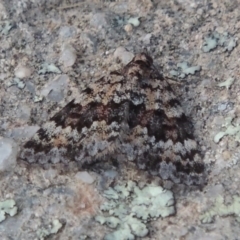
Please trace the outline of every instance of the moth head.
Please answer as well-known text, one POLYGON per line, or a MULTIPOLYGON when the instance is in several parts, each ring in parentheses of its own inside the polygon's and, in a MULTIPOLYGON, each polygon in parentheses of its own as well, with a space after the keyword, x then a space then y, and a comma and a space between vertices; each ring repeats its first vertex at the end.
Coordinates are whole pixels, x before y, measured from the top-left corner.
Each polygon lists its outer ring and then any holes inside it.
POLYGON ((145 79, 149 79, 149 77, 153 69, 153 60, 148 54, 144 53, 140 53, 136 55, 135 56, 131 62, 129 63, 124 67, 122 72, 124 76, 132 80, 137 80, 137 81, 145 79))
POLYGON ((148 54, 144 53, 140 53, 136 55, 135 56, 132 61, 133 62, 142 66, 144 65, 145 66, 149 68, 153 65, 153 60, 148 54))

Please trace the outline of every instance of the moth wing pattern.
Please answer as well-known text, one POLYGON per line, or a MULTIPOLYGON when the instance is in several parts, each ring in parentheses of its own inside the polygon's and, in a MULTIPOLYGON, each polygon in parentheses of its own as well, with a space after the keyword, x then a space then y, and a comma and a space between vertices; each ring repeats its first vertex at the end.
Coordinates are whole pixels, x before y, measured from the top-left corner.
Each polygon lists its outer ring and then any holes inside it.
POLYGON ((204 167, 198 145, 194 139, 192 124, 186 116, 170 85, 156 69, 150 56, 144 53, 140 53, 135 56, 131 62, 118 72, 112 73, 98 80, 82 91, 78 99, 72 100, 60 111, 56 114, 37 132, 33 138, 26 142, 21 153, 20 158, 30 163, 45 164, 52 164, 61 163, 68 164, 73 161, 82 166, 110 158, 120 159, 135 162, 140 169, 145 169, 165 180, 170 180, 176 183, 184 183, 188 185, 201 185, 205 183, 204 167))

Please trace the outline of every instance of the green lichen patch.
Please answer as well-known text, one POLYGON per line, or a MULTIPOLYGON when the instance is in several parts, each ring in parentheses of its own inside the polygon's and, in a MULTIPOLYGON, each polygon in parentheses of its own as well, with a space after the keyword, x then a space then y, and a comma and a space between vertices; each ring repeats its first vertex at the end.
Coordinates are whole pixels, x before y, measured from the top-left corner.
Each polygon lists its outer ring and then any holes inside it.
POLYGON ((104 224, 115 230, 111 233, 106 235, 104 239, 107 240, 113 240, 135 239, 135 237, 145 237, 148 233, 146 223, 152 220, 154 220, 160 217, 166 217, 175 213, 174 200, 173 193, 160 187, 153 184, 145 185, 142 189, 134 182, 130 181, 123 185, 117 185, 113 188, 110 188, 104 192, 104 196, 109 200, 101 206, 101 208, 103 215, 100 215, 95 218, 100 224, 104 224))
POLYGON ((35 103, 40 102, 44 99, 43 98, 42 96, 35 95, 33 100, 34 102, 35 103))
POLYGON ((220 34, 220 38, 218 44, 218 45, 224 48, 224 52, 225 51, 231 52, 237 45, 237 39, 235 38, 227 32, 226 32, 221 35, 220 34))
POLYGON ((45 64, 42 64, 41 68, 38 72, 38 74, 54 73, 60 74, 61 72, 61 70, 53 64, 43 63, 45 64))
POLYGON ((63 224, 57 219, 56 219, 51 222, 53 223, 51 223, 46 227, 45 227, 38 229, 37 234, 39 239, 42 240, 43 240, 53 234, 55 234, 62 228, 63 224))
POLYGON ((214 32, 210 34, 204 38, 203 48, 202 46, 203 53, 204 52, 209 52, 214 49, 218 46, 218 42, 220 37, 219 33, 215 32, 214 32))
POLYGON ((18 78, 14 78, 11 82, 7 83, 8 88, 9 87, 14 85, 18 87, 19 89, 23 89, 24 88, 26 84, 21 80, 18 78))
POLYGON ((233 83, 235 79, 231 77, 230 76, 227 80, 218 84, 219 87, 226 87, 226 89, 229 89, 233 83))
POLYGON ((214 49, 218 46, 220 46, 224 48, 224 51, 226 51, 230 52, 236 47, 237 43, 237 39, 235 38, 227 32, 221 34, 217 32, 213 32, 204 38, 204 42, 202 48, 203 52, 209 52, 214 49))
POLYGON ((138 27, 140 24, 139 17, 132 17, 128 19, 127 22, 128 23, 132 24, 134 27, 138 27))
POLYGON ((214 138, 214 142, 217 143, 225 136, 227 135, 234 136, 235 136, 235 140, 240 142, 240 125, 233 125, 233 123, 232 122, 234 117, 228 117, 225 119, 225 123, 222 127, 226 129, 223 131, 218 132, 215 136, 214 138))
POLYGON ((174 69, 170 71, 170 74, 173 76, 180 77, 178 78, 183 78, 187 75, 194 75, 195 73, 196 72, 201 70, 201 67, 199 66, 190 66, 189 63, 185 62, 181 62, 183 63, 178 63, 177 65, 177 69, 174 69))
POLYGON ((7 21, 6 22, 2 24, 1 22, 0 25, 0 33, 2 33, 4 35, 8 35, 10 31, 14 26, 14 23, 7 21))
POLYGON ((214 221, 214 217, 218 215, 218 216, 225 217, 231 215, 235 216, 237 221, 240 222, 240 197, 236 195, 234 197, 233 195, 233 200, 231 204, 225 205, 224 200, 222 196, 219 196, 216 200, 214 206, 213 206, 206 212, 202 215, 200 220, 201 220, 202 223, 211 223, 214 221))
POLYGON ((10 199, 0 202, 0 222, 4 221, 6 218, 6 214, 11 215, 9 216, 13 216, 17 214, 17 209, 15 201, 13 199, 10 199))

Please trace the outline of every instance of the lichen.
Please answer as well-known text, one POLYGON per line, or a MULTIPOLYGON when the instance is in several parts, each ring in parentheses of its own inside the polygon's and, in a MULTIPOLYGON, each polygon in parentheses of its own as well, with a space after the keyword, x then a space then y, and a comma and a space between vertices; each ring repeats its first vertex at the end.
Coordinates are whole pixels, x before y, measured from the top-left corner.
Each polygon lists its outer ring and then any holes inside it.
POLYGON ((231 77, 230 76, 227 80, 218 84, 219 87, 226 87, 226 89, 229 89, 233 83, 235 79, 231 77))
POLYGON ((230 215, 234 215, 235 216, 237 221, 240 222, 240 197, 234 194, 232 203, 227 205, 224 204, 224 198, 221 196, 217 197, 214 205, 207 211, 202 215, 200 219, 202 223, 211 223, 214 221, 214 217, 218 215, 218 216, 225 217, 230 215))
POLYGON ((9 87, 10 87, 14 85, 16 85, 19 89, 23 89, 24 88, 26 84, 21 80, 19 78, 15 78, 6 85, 9 87))
POLYGON ((53 64, 43 63, 45 64, 42 64, 41 68, 38 72, 38 74, 52 73, 56 73, 60 74, 61 72, 61 70, 53 64))
POLYGON ((131 26, 136 27, 137 27, 141 24, 140 23, 139 17, 131 17, 129 18, 125 16, 115 16, 112 20, 112 25, 113 27, 117 27, 121 26, 122 27, 127 24, 131 24, 131 26))
POLYGON ((128 23, 132 24, 135 28, 136 27, 140 25, 139 17, 131 17, 133 18, 129 18, 127 22, 128 23))
POLYGON ((230 52, 236 47, 237 43, 237 39, 232 36, 227 32, 226 32, 221 35, 220 34, 220 38, 218 44, 218 45, 223 47, 224 49, 224 51, 226 51, 230 52))
POLYGON ((145 185, 142 189, 134 182, 130 181, 123 185, 117 185, 113 188, 110 188, 104 192, 104 196, 109 200, 100 207, 104 215, 100 215, 95 218, 100 224, 104 224, 115 230, 111 233, 106 235, 104 239, 107 240, 113 240, 135 239, 135 237, 145 237, 148 233, 148 229, 145 223, 160 217, 166 217, 175 213, 173 193, 160 187, 153 184, 145 185))
POLYGON ((183 78, 187 75, 191 75, 196 74, 194 73, 201 70, 201 67, 199 66, 190 66, 189 63, 185 62, 181 62, 183 63, 178 63, 177 65, 177 69, 174 69, 170 71, 170 74, 173 76, 180 77, 178 78, 183 78))
POLYGON ((0 202, 0 222, 4 221, 6 218, 6 214, 11 215, 9 216, 13 216, 16 215, 17 211, 17 207, 15 206, 16 204, 14 200, 13 199, 10 199, 6 200, 2 202, 0 202))
POLYGON ((214 49, 218 46, 220 46, 224 48, 224 51, 226 51, 230 52, 236 47, 237 43, 237 39, 232 36, 227 32, 220 34, 217 32, 213 32, 204 38, 203 48, 202 46, 203 53, 204 52, 209 52, 214 49))
POLYGON ((203 39, 206 41, 204 41, 202 49, 203 49, 203 52, 209 52, 217 47, 219 39, 220 38, 219 33, 215 32, 214 32, 210 34, 203 39))
POLYGON ((61 222, 57 219, 53 220, 51 224, 50 224, 46 227, 41 228, 37 231, 37 235, 40 240, 44 240, 44 239, 52 234, 54 234, 58 232, 62 227, 63 226, 61 222))
POLYGON ((40 102, 44 99, 43 98, 42 96, 35 95, 33 100, 34 102, 35 103, 40 102))
POLYGON ((230 117, 232 116, 225 118, 225 124, 224 122, 223 128, 225 128, 225 130, 223 131, 218 132, 214 137, 214 142, 217 143, 225 136, 227 135, 234 136, 235 134, 235 140, 240 142, 240 125, 238 125, 234 126, 232 122, 234 117, 230 117))
POLYGON ((7 21, 2 25, 0 25, 0 32, 4 35, 8 35, 8 34, 12 28, 13 28, 14 24, 8 21, 7 21))

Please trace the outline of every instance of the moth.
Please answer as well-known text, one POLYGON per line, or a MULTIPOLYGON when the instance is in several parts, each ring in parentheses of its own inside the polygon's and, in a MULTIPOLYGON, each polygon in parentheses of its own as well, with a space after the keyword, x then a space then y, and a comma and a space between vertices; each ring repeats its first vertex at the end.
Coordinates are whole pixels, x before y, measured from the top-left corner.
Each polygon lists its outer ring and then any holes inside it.
POLYGON ((26 142, 20 155, 21 159, 30 163, 42 165, 52 165, 60 163, 67 165, 73 162, 77 163, 81 168, 94 162, 102 162, 110 158, 119 161, 133 161, 138 168, 146 170, 151 174, 160 176, 164 180, 170 180, 175 183, 183 183, 189 185, 202 185, 205 181, 204 173, 205 169, 197 143, 194 139, 192 123, 184 113, 180 103, 168 81, 158 71, 153 64, 153 60, 147 53, 139 53, 126 66, 119 70, 101 78, 88 86, 80 93, 79 98, 71 101, 40 128, 33 138, 26 142))

